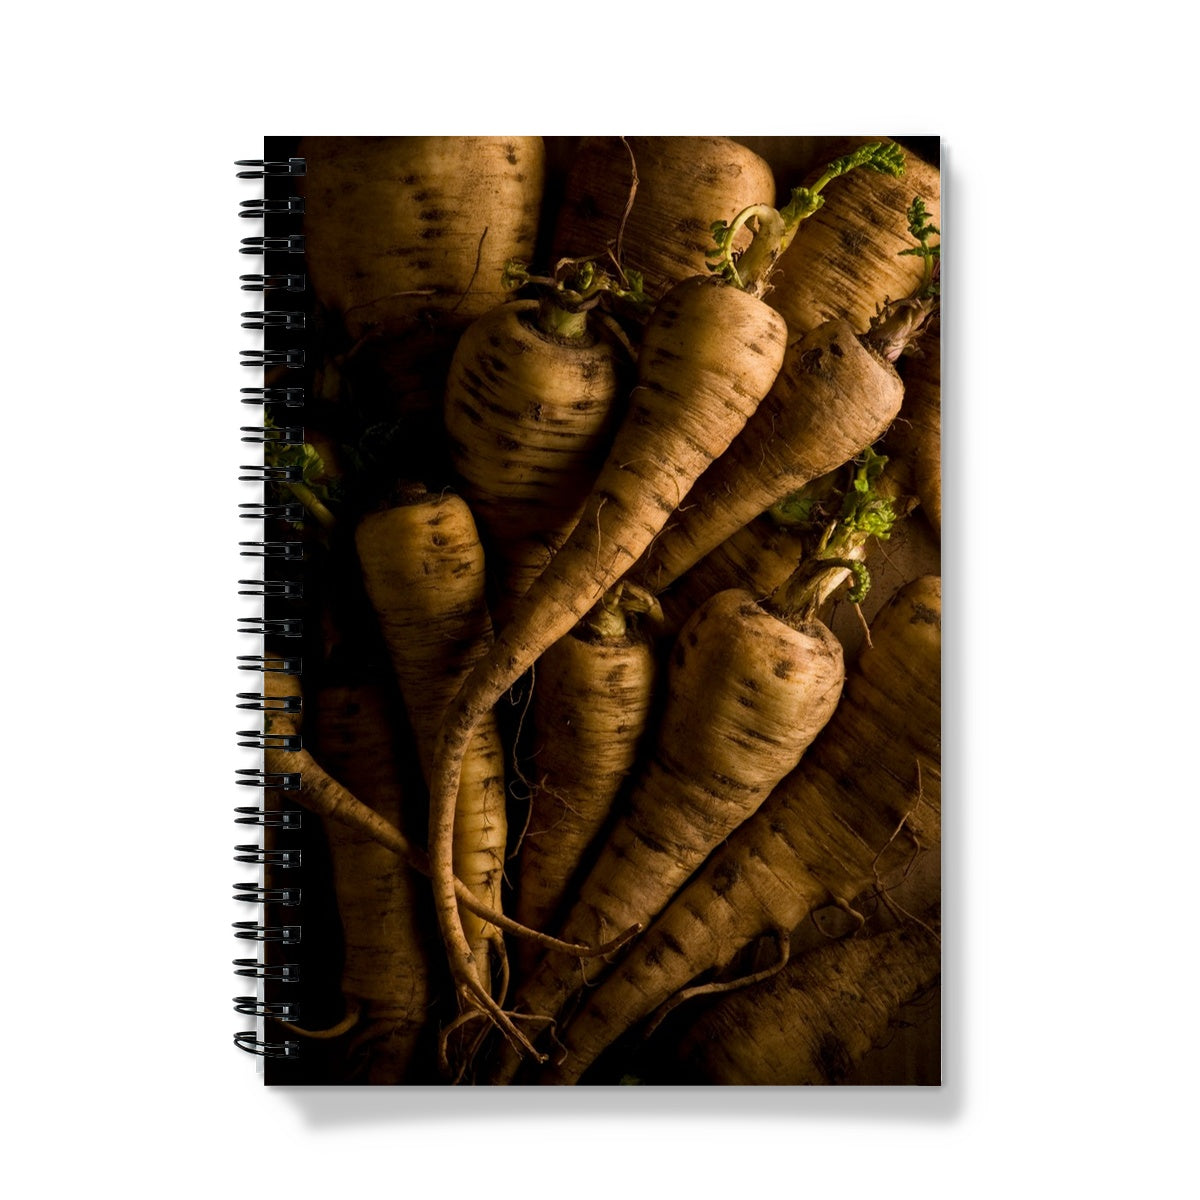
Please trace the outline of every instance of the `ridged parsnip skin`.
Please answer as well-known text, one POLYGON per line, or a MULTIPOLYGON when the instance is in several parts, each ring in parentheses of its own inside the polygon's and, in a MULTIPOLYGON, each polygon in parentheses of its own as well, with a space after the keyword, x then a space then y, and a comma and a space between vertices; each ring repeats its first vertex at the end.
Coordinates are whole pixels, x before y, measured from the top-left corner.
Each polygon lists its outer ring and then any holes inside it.
POLYGON ((900 590, 872 627, 873 648, 865 649, 849 679, 836 714, 800 765, 775 790, 754 816, 742 825, 673 901, 559 1036, 567 1051, 560 1065, 552 1064, 540 1072, 539 1083, 572 1083, 617 1038, 703 972, 723 966, 750 941, 778 929, 793 930, 814 907, 836 897, 849 902, 874 881, 876 870, 884 877, 911 857, 913 836, 930 849, 940 843, 940 578, 925 576, 900 590))
MULTIPOLYGON (((683 627, 670 656, 667 697, 652 756, 634 785, 628 808, 607 839, 563 927, 566 940, 598 944, 636 923, 648 925, 711 852, 755 811, 795 765, 838 707, 844 675, 842 649, 836 638, 818 622, 789 625, 757 604, 747 592, 735 588, 711 598, 683 627)), ((517 1001, 532 1011, 553 1015, 584 981, 577 962, 549 953, 529 987, 520 991, 517 1001)), ((585 975, 594 983, 604 966, 589 962, 585 975)))
POLYGON ((905 400, 893 431, 900 436, 911 457, 913 482, 922 508, 934 529, 940 537, 941 517, 940 355, 940 329, 936 328, 921 343, 922 355, 904 359, 905 400))
POLYGON ((303 139, 299 152, 305 159, 305 265, 320 303, 341 317, 352 341, 371 331, 396 332, 418 324, 429 312, 458 329, 504 300, 500 274, 508 258, 528 259, 533 255, 544 182, 544 148, 541 137, 315 137, 303 139))
POLYGON ((737 140, 769 161, 776 174, 778 196, 786 203, 789 189, 804 178, 811 182, 829 162, 865 144, 888 140, 882 135, 860 135, 818 136, 772 135, 764 136, 738 136, 737 140))
MULTIPOLYGON (((427 1018, 431 997, 427 950, 418 919, 420 888, 416 875, 391 851, 369 836, 331 819, 324 822, 330 853, 344 944, 343 993, 363 1006, 363 1014, 355 1030, 355 1057, 364 1060, 364 1081, 373 1084, 403 1083, 418 1038, 427 1018)), ((378 686, 326 686, 314 696, 316 753, 327 771, 387 821, 402 827, 400 772, 384 696, 378 686)))
POLYGON ((533 751, 527 770, 531 780, 531 814, 521 848, 514 915, 524 926, 548 930, 585 852, 609 816, 614 801, 634 763, 650 711, 657 664, 650 643, 642 636, 601 637, 578 629, 554 644, 538 661, 532 701, 533 751))
POLYGON ((904 174, 898 178, 868 170, 854 170, 830 184, 823 206, 801 225, 794 241, 778 261, 767 300, 784 315, 792 338, 806 334, 832 318, 845 319, 855 333, 864 333, 881 305, 909 296, 921 283, 925 264, 920 256, 900 254, 918 244, 909 232, 906 212, 916 195, 922 198, 934 224, 940 226, 940 171, 907 152, 904 174))
POLYGON ((667 630, 674 634, 706 600, 717 593, 730 588, 741 587, 757 599, 764 599, 795 571, 804 553, 803 540, 799 534, 780 525, 768 514, 764 513, 737 530, 706 555, 659 597, 667 630))
POLYGON ((635 569, 634 576, 653 592, 660 592, 742 526, 809 481, 839 467, 874 443, 886 430, 901 407, 903 384, 892 366, 860 341, 845 321, 830 321, 790 346, 774 386, 732 445, 697 481, 675 516, 635 569))
POLYGON ((538 303, 514 302, 478 318, 462 335, 451 363, 445 393, 445 422, 454 467, 464 482, 464 493, 496 557, 493 575, 497 593, 508 601, 524 593, 568 535, 588 495, 609 447, 621 398, 621 370, 612 344, 589 334, 571 342, 542 332, 535 323, 538 303))
POLYGON ((901 1007, 932 984, 940 972, 940 944, 932 932, 914 923, 870 936, 840 940, 795 960, 770 979, 727 996, 697 1021, 679 1046, 684 1082, 726 1085, 822 1085, 842 1083, 873 1046, 882 1042, 901 1007))
POLYGON ((781 318, 762 302, 710 279, 697 277, 677 286, 658 304, 645 333, 639 359, 639 381, 631 394, 629 409, 575 530, 530 591, 518 602, 511 621, 499 633, 493 650, 459 696, 460 719, 488 709, 552 643, 566 634, 630 568, 708 464, 723 453, 770 387, 783 360, 785 332, 781 318))
MULTIPOLYGON (((741 210, 754 204, 774 204, 774 175, 768 163, 740 144, 724 137, 628 137, 629 150, 619 137, 583 137, 573 157, 554 235, 554 257, 603 256, 607 245, 616 240, 629 197, 632 175, 630 149, 637 163, 638 187, 622 237, 623 267, 643 272, 647 295, 658 297, 681 280, 707 272, 706 252, 714 247, 711 225, 718 220, 731 221, 741 210)), ((736 244, 742 250, 748 236, 736 244)))
MULTIPOLYGON (((461 757, 477 723, 548 647, 568 632, 634 564, 706 466, 724 451, 771 386, 782 362, 787 332, 781 318, 766 304, 709 278, 694 278, 674 287, 657 305, 645 330, 630 407, 575 530, 525 596, 516 602, 511 619, 498 633, 494 647, 466 681, 440 729, 431 781, 431 857, 435 902, 453 974, 460 991, 469 989, 469 954, 463 944, 448 865, 434 849, 458 794, 461 757)), ((483 1004, 475 993, 468 1003, 483 1004)))
MULTIPOLYGON (((437 726, 471 668, 487 653, 493 638, 485 597, 484 553, 471 513, 462 497, 443 493, 368 515, 360 522, 355 536, 366 592, 377 615, 416 740, 422 770, 428 778, 437 726)), ((499 910, 506 832, 504 754, 494 717, 489 714, 478 724, 466 754, 454 828, 454 872, 488 906, 499 910)), ((476 955, 486 964, 485 940, 496 931, 466 911, 461 918, 476 955)), ((488 986, 486 967, 479 967, 484 987, 488 986)))

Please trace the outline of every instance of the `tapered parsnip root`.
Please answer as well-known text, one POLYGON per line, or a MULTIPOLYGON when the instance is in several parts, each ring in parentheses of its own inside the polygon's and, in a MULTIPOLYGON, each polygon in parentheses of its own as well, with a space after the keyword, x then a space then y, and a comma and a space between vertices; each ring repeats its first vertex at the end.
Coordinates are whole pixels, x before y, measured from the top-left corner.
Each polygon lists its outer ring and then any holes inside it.
MULTIPOLYGON (((625 138, 589 137, 583 139, 573 157, 554 235, 554 257, 600 257, 608 247, 620 252, 621 263, 643 273, 647 294, 657 298, 679 281, 705 272, 713 219, 730 217, 753 203, 774 203, 775 188, 772 170, 764 160, 736 142, 724 137, 631 137, 625 138)), ((748 233, 736 247, 743 250, 749 239, 748 233)))
MULTIPOLYGON (((300 789, 289 792, 298 804, 319 816, 339 823, 387 848, 414 871, 427 877, 432 876, 428 855, 408 839, 397 826, 362 801, 337 780, 305 750, 267 749, 264 756, 265 768, 271 774, 296 779, 300 789)), ((451 883, 458 903, 483 921, 513 936, 534 940, 546 949, 584 956, 601 956, 611 953, 627 942, 636 931, 628 930, 604 946, 572 945, 522 925, 482 902, 455 876, 451 883)), ((300 698, 299 679, 279 671, 270 671, 265 676, 265 692, 270 699, 300 698)), ((300 718, 291 712, 275 711, 268 716, 266 728, 269 735, 294 735, 300 732, 300 718)))
POLYGON ((619 354, 610 342, 594 336, 585 322, 586 313, 569 313, 548 296, 541 301, 516 301, 482 316, 466 330, 455 351, 446 386, 445 421, 454 467, 463 480, 465 496, 488 541, 498 611, 505 613, 543 569, 572 529, 607 452, 625 388, 619 354))
POLYGON ((696 483, 675 517, 635 569, 634 577, 651 591, 658 593, 743 526, 790 493, 850 460, 881 437, 900 409, 904 387, 894 368, 843 321, 831 321, 790 346, 778 378, 766 399, 724 456, 714 463, 696 483))
MULTIPOLYGON (((533 751, 527 769, 531 782, 531 813, 521 846, 516 886, 515 916, 525 925, 550 929, 587 848, 608 818, 614 802, 636 758, 649 715, 656 672, 655 656, 648 639, 632 625, 618 598, 611 606, 600 605, 572 633, 556 642, 539 660, 532 701, 533 751)), ((532 967, 533 946, 522 943, 522 966, 532 967)))
POLYGON ((880 1044, 901 1007, 935 982, 940 970, 940 944, 933 931, 913 924, 868 936, 844 939, 806 954, 769 979, 725 998, 698 1020, 683 1040, 679 1050, 684 1082, 732 1085, 818 1085, 842 1083, 873 1046, 880 1044))
POLYGON ((674 636, 690 616, 708 599, 723 590, 740 586, 757 599, 764 598, 789 577, 804 554, 804 539, 800 533, 780 524, 767 512, 738 529, 705 556, 659 596, 667 632, 674 636))
MULTIPOLYGON (((431 495, 414 488, 410 501, 363 518, 355 535, 366 590, 379 621, 416 739, 422 769, 428 779, 437 727, 461 683, 490 647, 493 635, 485 597, 484 552, 467 503, 452 494, 431 495)), ((449 822, 429 827, 431 855, 452 853, 454 873, 491 909, 501 908, 500 889, 507 832, 503 751, 495 719, 489 715, 480 720, 466 753, 459 802, 449 822)), ((492 990, 492 958, 503 958, 503 945, 492 928, 469 916, 463 920, 482 987, 492 990)))
MULTIPOLYGON (((576 529, 531 589, 516 605, 511 620, 461 689, 440 729, 431 780, 431 821, 435 828, 452 814, 460 785, 463 756, 477 726, 499 699, 548 647, 567 633, 637 559, 705 467, 726 448, 771 385, 782 361, 785 333, 781 319, 765 304, 714 279, 695 278, 677 286, 658 304, 645 332, 630 409, 576 529)), ((434 853, 435 896, 452 973, 468 1008, 482 1004, 499 1024, 503 1015, 473 987, 469 948, 460 927, 449 884, 451 863, 434 853)))
MULTIPOLYGON (((833 714, 841 694, 844 673, 840 643, 820 623, 787 619, 735 588, 712 597, 682 629, 671 656, 666 704, 653 755, 637 780, 627 810, 610 834, 563 927, 569 940, 603 939, 611 929, 649 923, 714 849, 754 812, 794 766, 833 714)), ((550 954, 516 1000, 524 1010, 555 1016, 585 981, 574 961, 550 954)), ((587 982, 596 983, 601 963, 586 972, 587 982)))
MULTIPOLYGON (((420 926, 416 878, 405 863, 379 842, 332 819, 326 822, 344 949, 342 988, 348 1007, 360 1012, 352 1055, 363 1060, 363 1081, 375 1084, 403 1083, 430 1007, 429 952, 420 926)), ((325 688, 315 696, 316 734, 322 761, 379 815, 398 826, 401 822, 402 800, 393 736, 381 689, 365 686, 325 688)))
MULTIPOLYGON (((738 530, 698 562, 659 597, 666 632, 673 632, 709 598, 720 591, 738 586, 763 601, 793 576, 802 560, 826 553, 861 559, 866 557, 862 544, 868 536, 889 537, 891 520, 908 509, 891 471, 880 481, 878 465, 887 461, 869 452, 873 463, 857 460, 808 484, 738 530), (877 501, 888 500, 886 511, 877 501)), ((845 571, 822 579, 816 594, 818 607, 839 587, 846 575, 845 571)))
POLYGON ((780 784, 754 817, 741 826, 647 931, 560 1036, 564 1049, 561 1061, 541 1072, 540 1082, 574 1083, 609 1044, 703 972, 722 967, 746 944, 778 928, 793 929, 815 908, 835 897, 847 902, 910 858, 914 841, 932 849, 939 843, 940 816, 940 580, 928 576, 903 588, 878 618, 872 631, 873 648, 863 651, 836 714, 801 765, 780 784))

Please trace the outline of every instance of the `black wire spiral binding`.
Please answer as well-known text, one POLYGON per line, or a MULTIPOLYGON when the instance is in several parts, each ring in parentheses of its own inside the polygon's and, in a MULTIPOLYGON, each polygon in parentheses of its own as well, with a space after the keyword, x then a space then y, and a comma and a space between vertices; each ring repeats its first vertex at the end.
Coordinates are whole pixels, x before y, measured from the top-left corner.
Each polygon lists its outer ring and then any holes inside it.
MULTIPOLYGON (((277 885, 276 874, 301 867, 301 850, 280 840, 301 830, 301 812, 289 805, 286 793, 300 789, 300 774, 267 770, 265 757, 260 768, 236 770, 236 785, 263 788, 263 804, 235 807, 235 822, 263 830, 264 843, 235 845, 234 860, 262 867, 265 875, 260 883, 234 883, 234 900, 260 906, 263 919, 234 922, 234 937, 260 945, 259 957, 233 959, 234 974, 259 981, 260 995, 234 997, 234 1012, 255 1019, 257 1028, 235 1032, 234 1044, 249 1053, 268 1059, 298 1059, 299 1041, 289 1038, 271 1040, 260 1033, 266 1021, 296 1021, 300 1007, 276 992, 299 980, 299 964, 275 959, 273 948, 286 950, 301 941, 301 928, 294 916, 302 898, 299 887, 277 885), (293 920, 283 922, 279 910, 292 910, 293 920)), ((303 543, 285 534, 301 520, 304 506, 285 497, 267 498, 268 486, 302 482, 301 467, 271 463, 276 448, 303 445, 305 431, 298 423, 273 421, 272 410, 297 411, 305 405, 304 387, 261 386, 241 389, 241 403, 262 405, 264 424, 241 427, 242 442, 263 445, 266 461, 242 466, 239 481, 258 483, 264 490, 262 501, 239 505, 241 518, 262 522, 263 538, 239 542, 241 556, 263 559, 262 578, 239 580, 239 595, 261 596, 265 610, 262 616, 239 618, 239 632, 263 639, 263 653, 239 656, 238 669, 270 674, 300 675, 303 660, 296 654, 272 654, 267 646, 281 639, 296 639, 303 636, 303 620, 286 609, 304 595, 292 565, 303 561, 303 543)), ((282 368, 288 371, 305 366, 304 346, 278 344, 279 338, 304 333, 307 315, 274 305, 266 295, 304 293, 308 282, 289 260, 282 271, 276 256, 304 253, 304 233, 294 232, 294 220, 305 212, 303 197, 276 195, 241 201, 238 216, 266 221, 262 236, 242 238, 240 253, 263 256, 263 272, 239 277, 243 291, 264 293, 263 309, 241 313, 243 328, 264 331, 265 348, 241 351, 241 364, 254 369, 282 368)), ((268 733, 270 714, 296 714, 302 709, 298 696, 270 696, 264 690, 237 693, 238 709, 263 713, 263 728, 237 731, 239 748, 295 752, 302 749, 302 735, 268 733)), ((238 160, 240 180, 304 176, 305 160, 290 157, 286 161, 238 160)))

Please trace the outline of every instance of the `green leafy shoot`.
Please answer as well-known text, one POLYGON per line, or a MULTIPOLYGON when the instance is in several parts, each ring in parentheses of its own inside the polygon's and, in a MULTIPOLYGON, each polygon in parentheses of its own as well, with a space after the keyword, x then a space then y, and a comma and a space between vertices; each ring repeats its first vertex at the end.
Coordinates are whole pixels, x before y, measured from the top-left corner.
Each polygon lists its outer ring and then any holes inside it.
POLYGON ((771 517, 777 524, 785 527, 804 526, 821 520, 824 514, 822 499, 808 494, 803 488, 773 505, 769 511, 771 517))
POLYGON ((845 598, 852 604, 860 604, 867 594, 871 585, 869 572, 863 563, 849 556, 870 537, 887 540, 899 515, 891 499, 879 495, 877 486, 889 459, 868 447, 854 463, 850 483, 843 496, 841 512, 837 521, 829 526, 814 557, 817 564, 827 560, 830 566, 849 570, 854 581, 845 598))
MULTIPOLYGON (((298 468, 299 478, 287 481, 282 484, 325 529, 332 529, 336 524, 336 519, 328 504, 334 501, 334 483, 326 476, 326 465, 316 448, 308 442, 294 443, 267 441, 264 450, 264 460, 268 466, 275 468, 298 468)), ((264 415, 263 425, 266 430, 276 428, 269 415, 264 415)))
POLYGON ((916 195, 907 211, 908 228, 910 233, 919 244, 898 252, 903 256, 921 256, 924 260, 924 274, 921 286, 915 295, 919 297, 934 297, 940 295, 940 281, 934 277, 935 264, 940 260, 940 243, 930 246, 929 239, 934 235, 940 236, 940 229, 934 225, 922 199, 916 195))
POLYGON ((814 613, 823 596, 822 581, 833 571, 849 571, 854 583, 845 598, 859 605, 872 585, 867 567, 853 555, 871 537, 887 540, 896 521, 912 507, 905 499, 897 503, 881 493, 880 485, 888 459, 869 447, 850 464, 850 474, 840 490, 840 504, 836 518, 829 519, 827 503, 837 505, 839 489, 824 497, 802 489, 770 509, 771 514, 790 513, 797 517, 810 516, 815 547, 802 560, 794 573, 771 597, 772 604, 786 613, 814 613))
POLYGON ((838 528, 845 537, 852 535, 873 536, 881 540, 887 540, 898 515, 891 500, 878 495, 876 486, 888 461, 887 457, 877 454, 869 446, 855 463, 855 472, 850 486, 845 493, 838 528))
POLYGON ((736 230, 728 223, 719 219, 710 226, 715 246, 706 252, 706 257, 715 261, 707 263, 707 268, 731 286, 740 287, 742 282, 735 267, 733 241, 736 230))
POLYGON ((829 163, 813 186, 793 188, 787 204, 777 210, 767 205, 753 205, 740 212, 732 222, 716 221, 711 226, 715 246, 706 252, 708 269, 728 284, 758 295, 765 291, 766 281, 778 258, 790 245, 801 223, 816 212, 826 202, 822 192, 831 181, 849 172, 860 168, 897 177, 903 174, 905 165, 903 150, 894 143, 870 143, 829 163), (740 257, 735 256, 734 241, 738 232, 752 221, 754 237, 740 257))
POLYGON ((824 204, 823 189, 834 179, 856 169, 863 169, 896 177, 902 176, 905 168, 904 152, 896 143, 870 143, 829 163, 821 175, 811 188, 799 187, 793 189, 789 202, 780 212, 786 223, 797 224, 813 214, 824 204))
POLYGON ((578 337, 584 326, 581 316, 607 297, 642 315, 653 307, 653 299, 645 294, 643 274, 633 269, 622 272, 623 280, 618 280, 590 259, 561 259, 551 277, 533 274, 526 263, 515 258, 506 262, 501 275, 502 286, 509 291, 532 285, 542 302, 539 324, 548 332, 578 337))

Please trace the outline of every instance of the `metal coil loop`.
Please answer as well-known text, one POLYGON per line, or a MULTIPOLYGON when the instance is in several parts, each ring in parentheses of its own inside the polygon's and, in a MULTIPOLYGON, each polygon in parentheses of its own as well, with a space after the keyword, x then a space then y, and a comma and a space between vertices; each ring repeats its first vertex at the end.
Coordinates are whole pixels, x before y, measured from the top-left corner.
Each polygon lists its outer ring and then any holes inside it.
POLYGON ((296 925, 277 926, 256 922, 234 922, 235 938, 265 943, 295 944, 301 940, 301 928, 296 925))
MULTIPOLYGON (((283 503, 239 503, 239 509, 248 510, 238 513, 244 519, 263 520, 267 519, 278 520, 290 523, 297 523, 303 519, 303 505, 293 502, 283 503)), ((287 581, 269 581, 274 584, 287 581)), ((266 594, 260 592, 239 594, 266 594)), ((258 584, 266 581, 251 581, 258 584)), ((239 584, 250 582, 239 580, 239 584)))
POLYGON ((299 465, 277 466, 258 464, 242 464, 240 469, 249 473, 238 477, 239 482, 246 482, 265 483, 269 482, 286 483, 302 482, 302 469, 299 465))
POLYGON ((239 669, 267 673, 279 673, 295 676, 300 675, 302 670, 302 659, 284 656, 238 655, 239 669))
POLYGON ((235 974, 244 977, 287 982, 298 982, 299 972, 297 964, 288 963, 278 964, 265 964, 256 959, 243 958, 234 960, 235 974))
POLYGON ((301 851, 272 850, 250 844, 236 845, 234 861, 277 867, 283 869, 291 869, 301 866, 301 851))
POLYGON ((241 442, 289 446, 304 445, 304 428, 300 426, 272 426, 242 426, 239 431, 246 435, 241 438, 241 442))
POLYGON ((240 314, 244 318, 241 327, 247 329, 281 329, 287 331, 297 331, 306 329, 306 317, 304 313, 284 310, 276 310, 260 311, 252 310, 240 314))
POLYGON ((242 588, 237 594, 278 598, 289 600, 303 599, 303 585, 301 581, 285 580, 267 580, 243 579, 238 581, 242 588))
POLYGON ((298 369, 304 366, 305 358, 303 349, 297 348, 263 350, 244 349, 240 351, 242 358, 241 365, 248 367, 263 367, 282 366, 291 369, 298 369))
POLYGON ((306 172, 306 159, 298 157, 292 157, 285 161, 273 161, 258 159, 236 160, 234 165, 251 169, 237 172, 237 178, 252 179, 283 175, 292 176, 304 176, 306 172))
POLYGON ((249 548, 241 550, 242 556, 261 557, 271 559, 281 559, 287 561, 299 561, 303 559, 303 543, 298 541, 266 541, 260 542, 248 541, 237 543, 242 547, 249 548))
POLYGON ((263 904, 276 904, 286 907, 295 907, 301 905, 301 890, 294 888, 268 888, 260 885, 247 883, 234 883, 235 894, 232 898, 236 901, 263 904))
POLYGON ((243 404, 276 404, 290 408, 304 407, 305 399, 305 389, 300 387, 260 387, 240 389, 243 404))
POLYGON ((243 806, 233 809, 237 815, 234 822, 265 828, 274 828, 298 830, 302 827, 302 813, 298 810, 283 811, 259 807, 247 807, 243 806))
POLYGON ((303 638, 303 619, 298 617, 294 618, 275 618, 241 617, 238 633, 261 635, 271 635, 287 638, 303 638))
POLYGON ((285 234, 287 235, 268 237, 262 236, 242 238, 239 252, 243 254, 264 256, 269 253, 303 254, 305 250, 305 239, 303 234, 285 234))
POLYGON ((238 785, 285 791, 298 791, 301 786, 301 775, 297 772, 272 772, 256 769, 238 769, 235 773, 243 777, 234 781, 238 785))
POLYGON ((261 1018, 270 1017, 278 1020, 295 1021, 299 1015, 298 1005, 286 1002, 269 1002, 248 996, 239 996, 233 998, 234 1010, 241 1015, 261 1018))
POLYGON ((249 1053, 266 1058, 296 1058, 300 1055, 299 1043, 293 1039, 280 1042, 270 1042, 257 1039, 254 1031, 243 1031, 234 1034, 234 1042, 241 1049, 249 1053))
POLYGON ((248 692, 239 692, 236 697, 243 702, 237 705, 238 709, 268 712, 287 713, 299 713, 301 709, 301 698, 297 696, 268 696, 262 693, 248 692))
POLYGON ((241 201, 239 205, 239 217, 248 218, 260 218, 267 215, 302 215, 304 211, 304 199, 298 195, 278 198, 257 198, 241 201))
POLYGON ((239 277, 242 286, 241 290, 262 292, 275 291, 282 291, 290 293, 297 293, 306 291, 306 277, 302 274, 288 274, 244 274, 239 277))
POLYGON ((246 740, 238 741, 237 746, 255 749, 274 749, 292 752, 300 751, 303 747, 302 736, 298 734, 276 734, 252 730, 247 731, 239 730, 237 736, 246 740))

